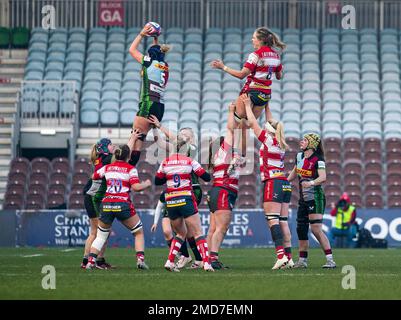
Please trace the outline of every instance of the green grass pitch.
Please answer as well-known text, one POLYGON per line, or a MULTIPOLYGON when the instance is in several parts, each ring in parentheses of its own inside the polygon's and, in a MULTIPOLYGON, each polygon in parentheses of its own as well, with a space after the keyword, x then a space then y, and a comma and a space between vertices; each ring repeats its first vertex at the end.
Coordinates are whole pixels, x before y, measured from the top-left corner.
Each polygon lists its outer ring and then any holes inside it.
POLYGON ((274 260, 274 249, 223 249, 220 255, 223 262, 232 268, 209 273, 199 270, 184 270, 179 273, 166 272, 163 267, 167 254, 167 249, 147 249, 146 260, 151 269, 147 271, 134 269, 135 263, 134 252, 127 248, 117 248, 107 249, 107 260, 118 267, 114 270, 98 270, 86 271, 79 268, 82 256, 82 248, 63 249, 57 248, 0 248, 1 267, 0 272, 0 299, 148 299, 152 300, 183 299, 195 300, 202 299, 331 299, 401 299, 401 249, 366 249, 352 250, 342 249, 334 250, 334 256, 338 266, 335 270, 325 270, 320 267, 326 261, 320 249, 310 249, 309 260, 309 268, 305 270, 271 270, 274 260), (43 290, 41 283, 44 276, 41 272, 43 265, 53 265, 56 270, 56 290, 43 290), (344 265, 352 265, 356 271, 356 289, 345 290, 342 286, 343 279, 346 274, 341 271, 344 265))

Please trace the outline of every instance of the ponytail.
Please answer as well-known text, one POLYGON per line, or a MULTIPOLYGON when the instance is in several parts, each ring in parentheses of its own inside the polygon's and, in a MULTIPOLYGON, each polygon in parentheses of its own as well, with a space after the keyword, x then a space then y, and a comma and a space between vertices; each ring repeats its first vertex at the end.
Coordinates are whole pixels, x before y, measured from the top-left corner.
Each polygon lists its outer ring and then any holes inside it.
POLYGON ((98 157, 98 153, 96 151, 96 145, 95 143, 92 147, 90 155, 90 159, 93 165, 94 163, 95 165, 95 162, 98 157))
POLYGON ((114 154, 114 156, 116 160, 125 161, 127 161, 128 157, 130 154, 130 150, 128 146, 129 145, 120 145, 115 149, 114 154))
POLYGON ((284 127, 282 122, 278 122, 276 126, 276 130, 275 137, 279 144, 281 149, 284 150, 288 150, 288 145, 285 140, 284 127))
POLYGON ((161 45, 160 46, 161 53, 162 51, 164 54, 168 52, 170 49, 171 51, 171 45, 163 44, 161 45))
POLYGON ((214 162, 213 160, 215 153, 220 147, 223 143, 225 138, 223 137, 225 136, 219 136, 221 137, 217 138, 209 143, 209 148, 208 167, 209 171, 212 171, 214 168, 214 162))
POLYGON ((256 30, 256 36, 258 40, 262 41, 263 45, 271 47, 281 49, 279 50, 284 51, 286 47, 286 44, 280 40, 279 36, 265 27, 261 27, 257 29, 256 30))

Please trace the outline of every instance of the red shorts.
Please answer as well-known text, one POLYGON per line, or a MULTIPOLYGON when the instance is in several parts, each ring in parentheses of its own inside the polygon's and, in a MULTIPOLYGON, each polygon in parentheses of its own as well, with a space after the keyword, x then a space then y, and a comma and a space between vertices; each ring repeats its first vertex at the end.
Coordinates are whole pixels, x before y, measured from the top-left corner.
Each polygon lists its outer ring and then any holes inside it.
POLYGON ((269 179, 264 181, 263 203, 264 202, 290 203, 291 198, 292 188, 291 184, 289 183, 287 179, 269 179))

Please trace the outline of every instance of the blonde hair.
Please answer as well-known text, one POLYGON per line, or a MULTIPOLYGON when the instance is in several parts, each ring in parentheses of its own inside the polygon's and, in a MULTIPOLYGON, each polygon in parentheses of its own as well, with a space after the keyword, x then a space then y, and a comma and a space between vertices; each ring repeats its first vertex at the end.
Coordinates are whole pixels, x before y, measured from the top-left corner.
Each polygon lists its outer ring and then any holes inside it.
POLYGON ((166 44, 162 44, 160 45, 160 49, 163 53, 167 53, 172 48, 171 45, 166 44))
POLYGON ((280 40, 279 36, 265 27, 261 27, 256 29, 256 36, 258 40, 262 41, 263 44, 270 47, 278 48, 282 51, 286 49, 286 44, 280 40))
POLYGON ((285 140, 284 127, 282 122, 279 122, 276 124, 276 128, 275 137, 279 144, 281 149, 286 150, 289 148, 288 145, 285 140))
POLYGON ((96 151, 96 144, 93 144, 92 149, 91 147, 90 159, 93 165, 94 163, 95 165, 95 162, 98 157, 98 153, 96 151))

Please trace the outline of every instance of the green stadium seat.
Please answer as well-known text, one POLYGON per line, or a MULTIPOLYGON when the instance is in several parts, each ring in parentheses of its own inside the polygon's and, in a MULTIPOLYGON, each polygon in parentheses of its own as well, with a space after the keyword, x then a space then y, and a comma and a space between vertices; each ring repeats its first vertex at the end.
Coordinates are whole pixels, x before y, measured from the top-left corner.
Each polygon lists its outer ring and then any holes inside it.
POLYGON ((11 44, 13 48, 27 48, 29 43, 30 32, 28 28, 22 27, 16 27, 18 28, 13 28, 11 32, 11 44))
POLYGON ((10 31, 9 29, 4 27, 0 27, 0 49, 5 49, 9 48, 10 42, 10 31))

